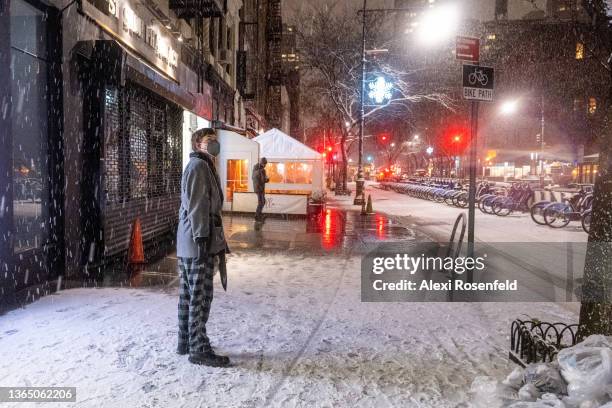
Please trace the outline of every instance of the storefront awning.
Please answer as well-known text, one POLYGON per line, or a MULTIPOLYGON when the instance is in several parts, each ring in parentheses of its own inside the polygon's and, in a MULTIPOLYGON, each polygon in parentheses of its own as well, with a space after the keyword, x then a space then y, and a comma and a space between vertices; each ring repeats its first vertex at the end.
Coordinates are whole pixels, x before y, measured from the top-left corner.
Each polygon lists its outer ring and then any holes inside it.
POLYGON ((119 82, 123 83, 127 79, 132 81, 175 103, 185 109, 192 111, 196 110, 196 97, 183 87, 156 70, 115 40, 97 40, 95 41, 81 41, 74 47, 78 54, 91 61, 92 67, 98 71, 89 73, 95 76, 100 75, 104 81, 119 82))
MULTIPOLYGON (((193 111, 196 106, 195 97, 189 92, 181 87, 173 81, 166 78, 150 67, 138 58, 132 55, 124 49, 125 56, 126 74, 127 78, 141 85, 188 110, 193 111)), ((118 46, 122 46, 117 43, 118 46)))

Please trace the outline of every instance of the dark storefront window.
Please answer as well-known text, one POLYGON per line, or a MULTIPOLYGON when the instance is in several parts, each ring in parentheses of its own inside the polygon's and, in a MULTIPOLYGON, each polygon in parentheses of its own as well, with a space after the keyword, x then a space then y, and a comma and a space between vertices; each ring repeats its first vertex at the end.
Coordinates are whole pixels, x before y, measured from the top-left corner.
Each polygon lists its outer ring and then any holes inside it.
POLYGON ((14 250, 17 254, 42 247, 48 237, 47 221, 48 210, 45 200, 48 187, 48 122, 49 104, 47 90, 48 73, 46 27, 46 13, 21 0, 13 0, 11 4, 11 58, 12 130, 13 150, 13 196, 14 250))
POLYGON ((105 144, 104 149, 104 178, 107 204, 123 202, 138 199, 159 197, 178 193, 180 188, 181 166, 181 121, 182 117, 180 109, 138 86, 133 85, 126 88, 110 86, 105 87, 104 112, 105 144))

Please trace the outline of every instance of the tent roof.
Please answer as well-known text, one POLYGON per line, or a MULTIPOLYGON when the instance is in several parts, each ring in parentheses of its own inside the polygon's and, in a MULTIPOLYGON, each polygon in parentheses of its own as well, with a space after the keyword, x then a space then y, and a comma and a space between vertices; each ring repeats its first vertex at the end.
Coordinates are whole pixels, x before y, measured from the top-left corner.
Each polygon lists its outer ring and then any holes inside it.
POLYGON ((261 148, 260 152, 260 156, 269 159, 306 159, 317 160, 321 159, 321 155, 317 152, 288 135, 277 129, 274 128, 252 139, 260 144, 261 148))

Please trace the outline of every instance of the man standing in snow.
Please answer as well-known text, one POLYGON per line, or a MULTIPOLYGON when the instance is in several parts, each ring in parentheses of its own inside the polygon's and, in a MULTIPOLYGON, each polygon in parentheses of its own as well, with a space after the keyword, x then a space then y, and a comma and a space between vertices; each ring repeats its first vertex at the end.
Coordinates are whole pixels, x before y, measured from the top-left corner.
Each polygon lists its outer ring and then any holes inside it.
POLYGON ((190 155, 190 159, 182 175, 181 188, 181 202, 177 235, 177 250, 180 278, 178 311, 179 329, 177 354, 189 354, 190 363, 221 367, 229 366, 229 357, 216 355, 211 346, 206 331, 206 326, 213 297, 213 275, 216 255, 220 260, 220 274, 225 289, 225 253, 229 251, 224 237, 221 214, 223 199, 221 185, 214 164, 214 157, 219 154, 220 146, 213 129, 205 128, 193 133, 191 142, 193 151, 190 155))
POLYGON ((269 180, 266 174, 265 168, 267 164, 267 160, 265 157, 261 157, 260 162, 254 166, 253 171, 252 179, 253 181, 254 191, 257 195, 258 200, 258 204, 256 209, 255 220, 261 222, 264 220, 262 212, 263 208, 265 204, 265 185, 269 180))

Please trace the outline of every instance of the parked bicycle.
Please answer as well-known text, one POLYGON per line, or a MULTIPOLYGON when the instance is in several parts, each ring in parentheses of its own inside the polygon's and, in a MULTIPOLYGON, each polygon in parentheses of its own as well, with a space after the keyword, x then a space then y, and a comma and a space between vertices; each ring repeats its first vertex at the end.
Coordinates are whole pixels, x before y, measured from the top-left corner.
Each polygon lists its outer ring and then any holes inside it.
POLYGON ((499 197, 491 202, 491 210, 493 214, 500 216, 507 216, 515 211, 520 211, 524 212, 529 211, 529 202, 533 197, 533 191, 528 183, 517 184, 512 185, 508 195, 504 197, 499 197))
MULTIPOLYGON (((578 192, 569 198, 567 198, 560 202, 555 202, 551 203, 544 208, 543 213, 545 224, 553 228, 562 228, 566 226, 572 221, 576 221, 580 220, 582 224, 586 211, 591 209, 593 197, 592 193, 587 193, 584 189, 580 189, 578 192)), ((590 226, 590 219, 589 217, 588 223, 590 226)), ((590 217, 590 213, 587 215, 590 217)))

